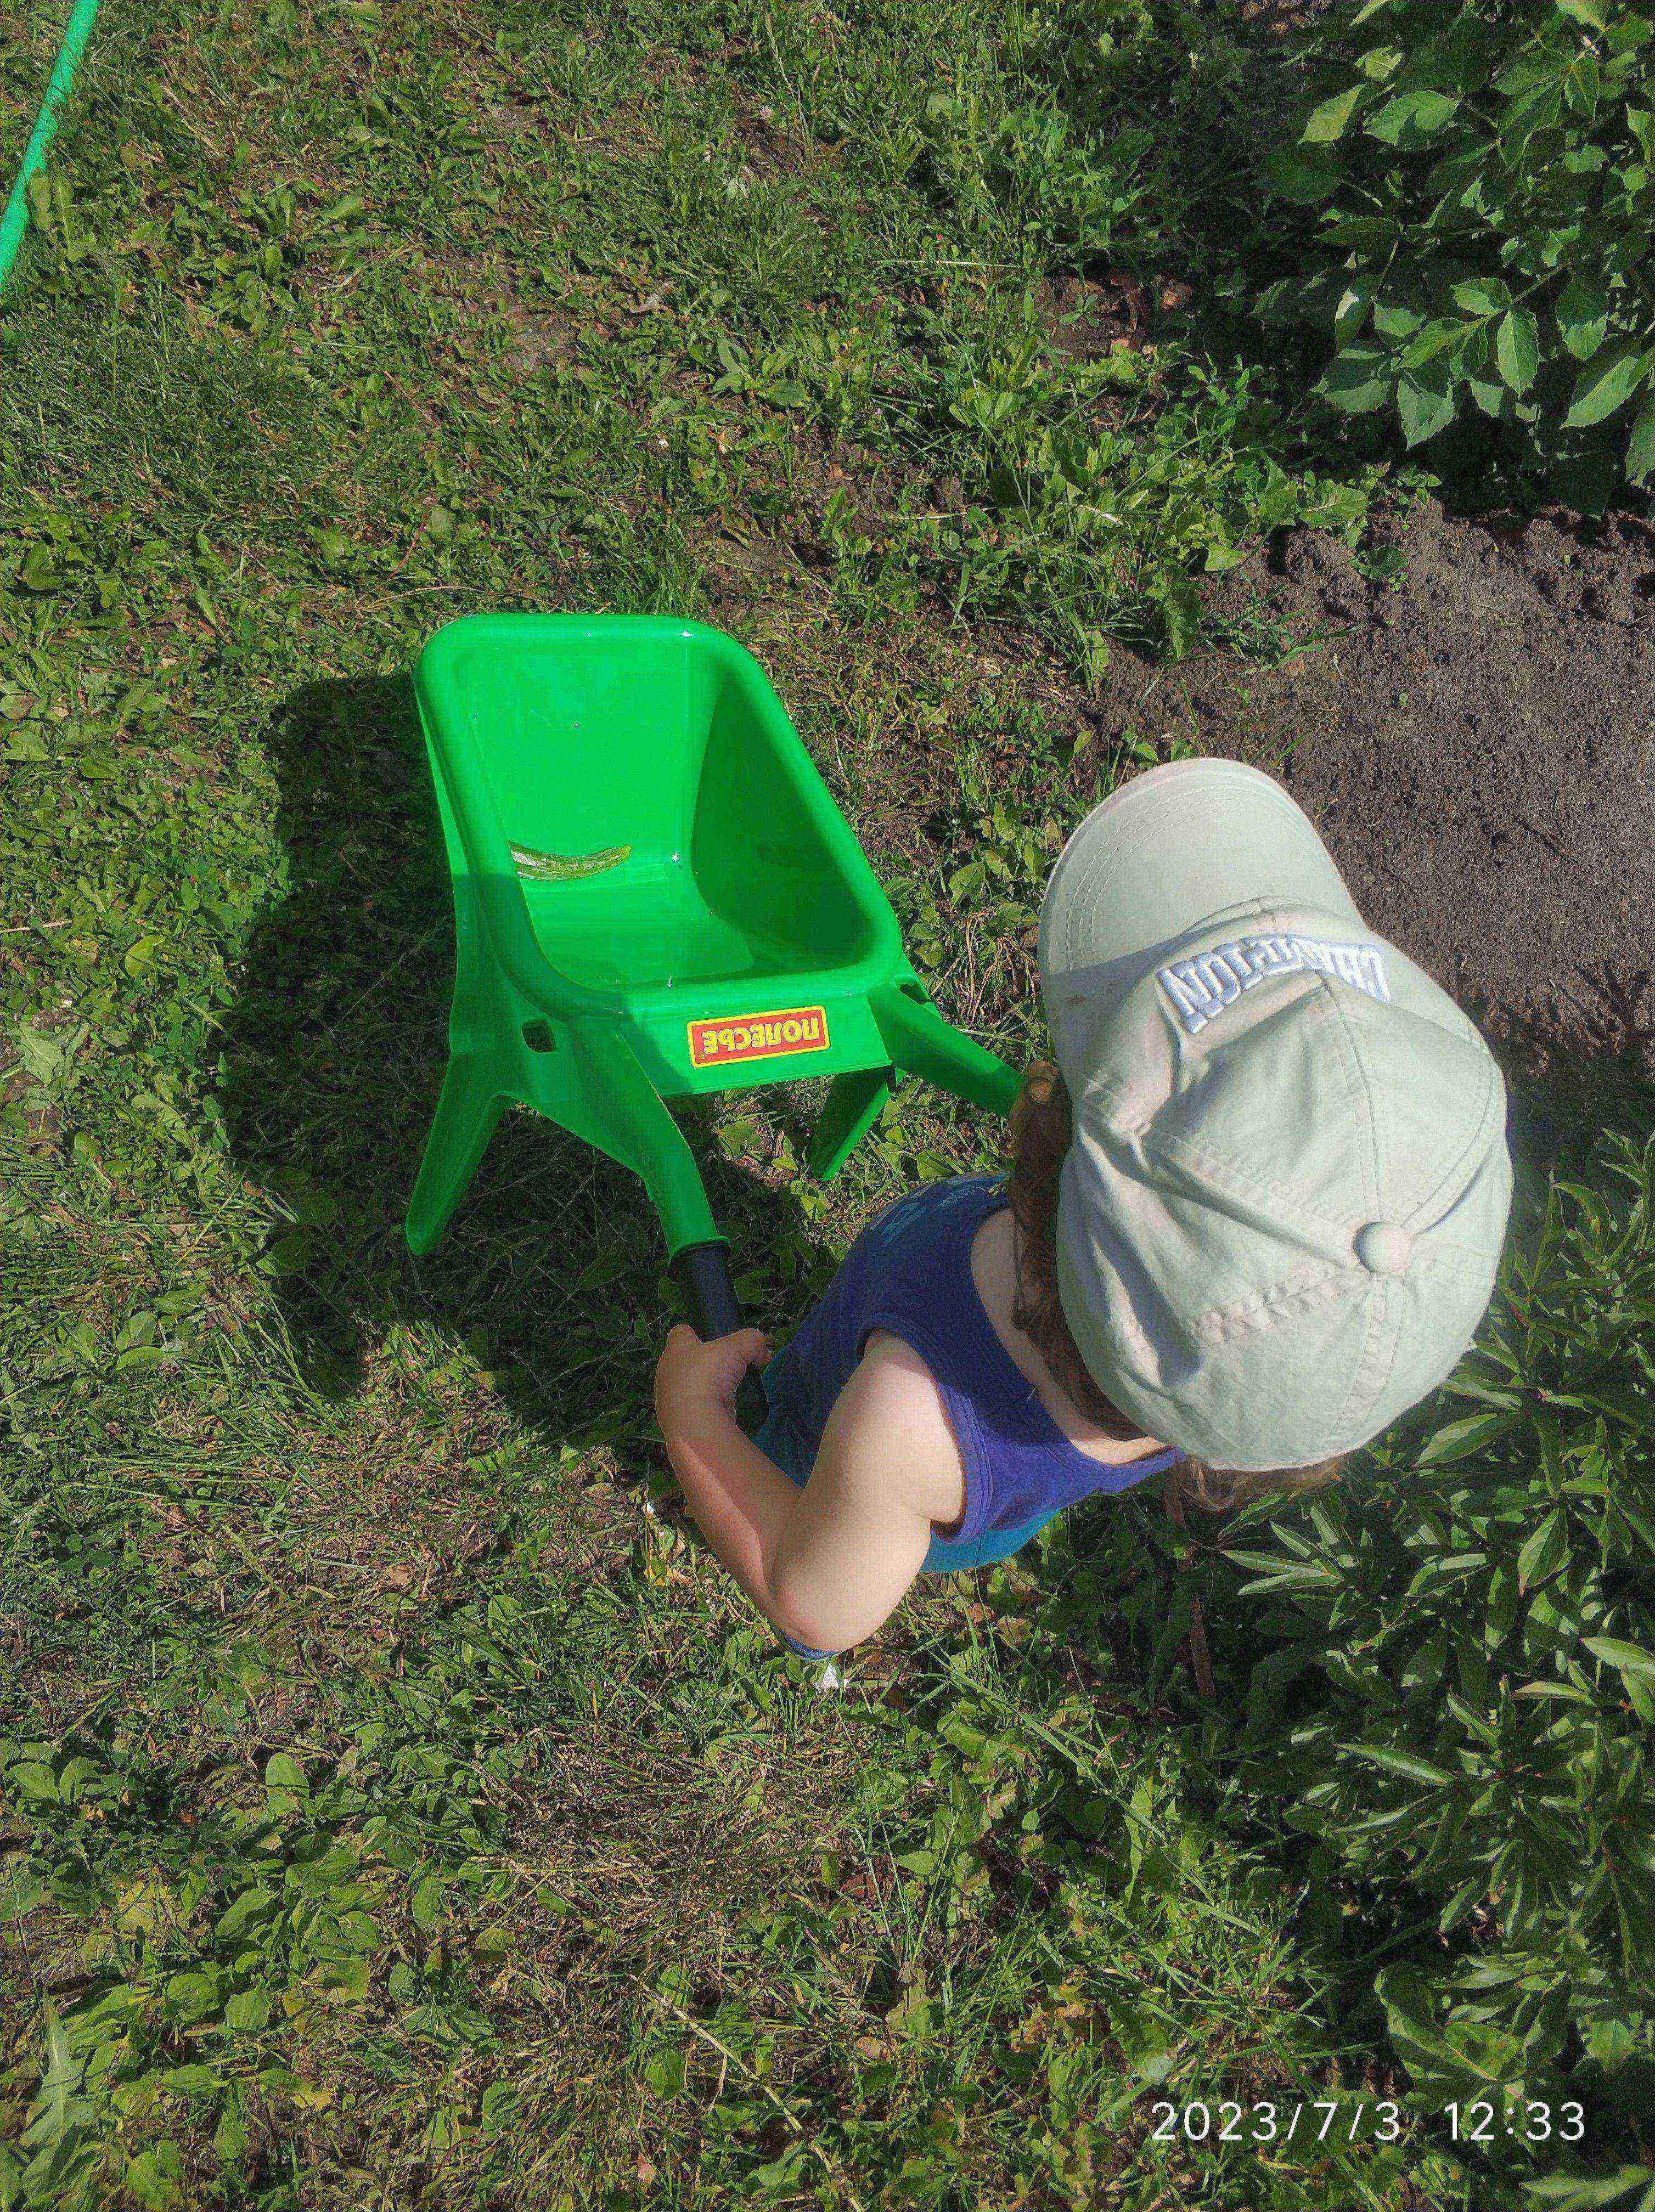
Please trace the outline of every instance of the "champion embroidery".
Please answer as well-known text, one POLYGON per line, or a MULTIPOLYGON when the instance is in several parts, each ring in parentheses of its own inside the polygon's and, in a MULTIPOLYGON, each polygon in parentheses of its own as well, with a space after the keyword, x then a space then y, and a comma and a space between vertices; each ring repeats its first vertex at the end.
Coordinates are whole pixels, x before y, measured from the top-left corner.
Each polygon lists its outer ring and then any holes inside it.
POLYGON ((1311 968, 1339 978, 1388 1003, 1390 994, 1378 949, 1372 945, 1335 943, 1296 934, 1258 934, 1223 945, 1196 957, 1171 963, 1159 969, 1157 977, 1173 1002, 1186 1033, 1193 1036, 1243 991, 1267 978, 1311 968))

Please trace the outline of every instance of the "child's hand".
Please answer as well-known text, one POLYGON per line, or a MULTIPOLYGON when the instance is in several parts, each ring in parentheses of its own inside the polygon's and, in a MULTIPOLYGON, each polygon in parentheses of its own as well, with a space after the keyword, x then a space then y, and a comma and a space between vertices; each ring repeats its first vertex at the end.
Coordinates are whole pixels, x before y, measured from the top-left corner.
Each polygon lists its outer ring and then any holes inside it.
POLYGON ((671 1435, 715 1407, 733 1419, 737 1388, 749 1367, 765 1362, 771 1351, 770 1340, 757 1328, 745 1328, 721 1339, 703 1342, 687 1324, 678 1323, 670 1332, 654 1376, 654 1404, 662 1434, 671 1435))

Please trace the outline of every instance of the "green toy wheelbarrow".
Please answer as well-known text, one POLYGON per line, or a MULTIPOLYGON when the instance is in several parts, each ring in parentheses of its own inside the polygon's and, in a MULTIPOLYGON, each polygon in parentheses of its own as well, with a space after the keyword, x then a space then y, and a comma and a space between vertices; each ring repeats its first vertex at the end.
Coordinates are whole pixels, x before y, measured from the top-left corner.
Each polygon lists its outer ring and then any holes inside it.
MULTIPOLYGON (((899 1071, 916 1074, 977 1106, 1006 1111, 1018 1088, 1014 1071, 940 1017, 908 961, 891 905, 757 660, 727 635, 676 617, 500 615, 462 617, 435 634, 419 658, 414 681, 452 878, 458 943, 447 1066, 405 1224, 410 1249, 423 1255, 437 1243, 508 1103, 540 1113, 642 1176, 665 1231, 669 1265, 703 1339, 743 1326, 728 1263, 694 1157, 666 1100, 824 1076, 832 1078, 807 1156, 816 1177, 834 1176, 888 1098, 899 1071)), ((749 1373, 737 1408, 750 1431, 764 1416, 763 1392, 749 1373)))

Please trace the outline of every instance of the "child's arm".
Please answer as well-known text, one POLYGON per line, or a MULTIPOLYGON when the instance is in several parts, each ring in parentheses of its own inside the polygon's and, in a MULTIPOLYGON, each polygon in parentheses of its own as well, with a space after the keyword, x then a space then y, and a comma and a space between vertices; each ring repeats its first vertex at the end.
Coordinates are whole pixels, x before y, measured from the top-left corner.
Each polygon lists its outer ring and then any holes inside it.
POLYGON ((779 1631, 818 1650, 842 1650, 874 1631, 891 1612, 922 1565, 934 1530, 924 1479, 936 1481, 934 1439, 926 1439, 913 1418, 911 1363, 873 1346, 846 1384, 826 1424, 815 1467, 802 1492, 781 1473, 735 1424, 732 1401, 741 1375, 768 1347, 757 1331, 745 1331, 709 1345, 674 1329, 656 1373, 656 1405, 667 1453, 695 1519, 715 1552, 779 1631))

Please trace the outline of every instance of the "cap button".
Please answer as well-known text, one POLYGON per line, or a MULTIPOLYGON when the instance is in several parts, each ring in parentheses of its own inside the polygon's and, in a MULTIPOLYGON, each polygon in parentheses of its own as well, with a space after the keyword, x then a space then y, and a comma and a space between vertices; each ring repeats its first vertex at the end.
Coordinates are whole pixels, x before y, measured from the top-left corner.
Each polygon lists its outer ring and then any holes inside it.
POLYGON ((1413 1238, 1401 1225, 1376 1220, 1363 1226, 1354 1241, 1357 1259, 1371 1272, 1384 1274, 1398 1273, 1405 1267, 1411 1253, 1413 1238))

